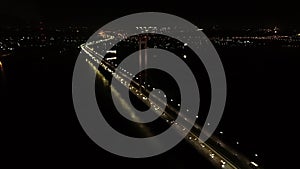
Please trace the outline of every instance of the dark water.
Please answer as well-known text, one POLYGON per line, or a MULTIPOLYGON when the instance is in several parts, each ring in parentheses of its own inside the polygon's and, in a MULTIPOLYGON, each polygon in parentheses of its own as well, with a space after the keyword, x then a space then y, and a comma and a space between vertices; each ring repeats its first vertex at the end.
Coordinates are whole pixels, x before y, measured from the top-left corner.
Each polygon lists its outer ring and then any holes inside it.
POLYGON ((178 145, 177 148, 155 157, 144 159, 132 159, 120 157, 109 153, 99 147, 91 141, 82 129, 78 121, 73 107, 72 98, 72 79, 73 67, 79 51, 67 50, 62 54, 55 50, 44 50, 36 49, 34 50, 22 50, 18 51, 3 61, 4 70, 6 75, 6 85, 2 88, 5 93, 1 92, 1 112, 4 116, 6 128, 5 133, 5 144, 9 145, 9 149, 5 152, 7 159, 20 161, 20 163, 13 163, 9 161, 12 165, 21 165, 37 167, 41 165, 77 167, 78 165, 91 166, 102 168, 103 166, 114 168, 121 166, 128 168, 154 168, 158 167, 171 168, 190 168, 196 165, 206 168, 214 168, 187 143, 183 142, 178 145))
POLYGON ((218 50, 223 62, 227 76, 228 94, 227 105, 219 128, 224 131, 224 136, 219 136, 229 143, 255 161, 262 164, 267 168, 285 168, 293 163, 294 157, 290 155, 294 148, 298 146, 294 139, 298 132, 295 127, 297 123, 296 112, 299 112, 297 94, 299 90, 300 49, 276 48, 262 48, 260 49, 220 49, 218 50), (238 139, 240 145, 234 145, 238 139), (253 156, 257 153, 258 157, 253 156))
MULTIPOLYGON (((71 87, 73 67, 79 51, 66 49, 61 53, 56 49, 32 49, 28 50, 19 50, 2 60, 6 80, 1 89, 1 111, 4 127, 4 141, 9 149, 5 151, 7 159, 15 159, 26 165, 38 166, 42 163, 55 166, 62 165, 66 166, 89 165, 95 165, 100 167, 104 164, 114 168, 122 164, 127 168, 154 168, 158 166, 168 168, 213 168, 191 146, 184 142, 166 153, 149 159, 129 159, 116 156, 104 151, 92 142, 86 135, 79 124, 73 108, 71 87)), ((228 87, 228 96, 226 109, 220 125, 218 131, 222 130, 224 133, 220 138, 230 145, 239 150, 266 168, 285 168, 293 163, 294 157, 290 154, 299 146, 296 140, 298 124, 297 120, 299 97, 299 72, 300 66, 299 49, 280 48, 276 49, 269 48, 257 49, 224 49, 218 49, 226 71, 228 87), (258 157, 254 157, 254 153, 258 153, 258 157), (238 140, 240 145, 234 144, 238 140)), ((10 163, 15 166, 20 163, 10 163)))

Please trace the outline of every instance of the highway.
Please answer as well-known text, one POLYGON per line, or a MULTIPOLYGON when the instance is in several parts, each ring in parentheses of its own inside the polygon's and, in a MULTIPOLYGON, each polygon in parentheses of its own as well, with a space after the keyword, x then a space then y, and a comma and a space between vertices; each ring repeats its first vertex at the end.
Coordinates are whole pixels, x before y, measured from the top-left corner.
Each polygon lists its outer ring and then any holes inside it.
MULTIPOLYGON (((151 85, 144 83, 142 85, 135 75, 128 71, 124 68, 120 67, 117 68, 117 64, 114 63, 113 60, 109 60, 105 59, 103 55, 99 54, 96 49, 92 47, 99 44, 109 43, 109 41, 113 40, 119 36, 123 36, 118 33, 110 32, 103 32, 99 33, 101 39, 96 41, 92 41, 81 45, 82 52, 86 53, 86 61, 93 69, 97 74, 103 74, 98 70, 98 65, 102 68, 100 69, 109 73, 119 82, 149 107, 154 107, 154 112, 158 114, 163 114, 159 117, 171 125, 175 125, 179 134, 183 134, 186 135, 185 139, 201 154, 209 160, 216 168, 235 169, 244 169, 259 168, 256 163, 252 162, 246 157, 236 151, 229 146, 224 144, 220 139, 213 135, 208 141, 204 142, 198 139, 198 136, 202 128, 199 124, 193 124, 196 130, 190 131, 186 130, 185 126, 174 121, 174 115, 179 113, 174 105, 180 106, 180 103, 171 105, 164 102, 161 96, 155 95, 152 94, 153 98, 151 100, 147 97, 151 91, 155 89, 150 86, 151 85), (166 105, 168 110, 175 112, 171 114, 164 109, 159 105, 166 105), (249 163, 252 163, 252 167, 250 167, 249 163)), ((181 114, 182 118, 191 123, 183 114, 181 114)), ((171 99, 172 102, 176 103, 176 99, 171 99)), ((190 111, 187 107, 186 111, 190 111)), ((118 90, 115 87, 114 90, 118 90)), ((163 97, 167 97, 165 94, 163 97)))

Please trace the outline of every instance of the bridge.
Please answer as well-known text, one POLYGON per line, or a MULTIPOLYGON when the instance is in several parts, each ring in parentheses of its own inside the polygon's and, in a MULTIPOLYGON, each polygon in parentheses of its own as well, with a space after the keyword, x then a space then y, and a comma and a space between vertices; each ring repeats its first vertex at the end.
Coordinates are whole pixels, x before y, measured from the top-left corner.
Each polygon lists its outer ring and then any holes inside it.
MULTIPOLYGON (((214 135, 208 140, 204 142, 198 138, 202 128, 198 123, 193 124, 196 130, 192 130, 188 131, 183 124, 175 123, 176 116, 173 114, 179 114, 177 107, 181 106, 179 102, 177 103, 175 99, 169 99, 174 104, 168 104, 158 95, 161 93, 154 94, 152 99, 150 101, 149 95, 152 90, 156 89, 144 81, 148 75, 145 72, 138 77, 124 68, 119 66, 114 61, 117 57, 107 58, 96 50, 96 45, 100 44, 102 45, 111 41, 125 35, 118 32, 108 31, 103 31, 99 33, 99 39, 91 41, 81 45, 82 52, 84 52, 86 57, 86 61, 97 74, 109 73, 114 78, 122 85, 125 87, 142 102, 149 107, 154 107, 153 113, 161 114, 160 118, 170 125, 175 125, 178 133, 181 134, 186 135, 185 140, 193 146, 196 150, 210 161, 216 168, 235 169, 246 169, 261 168, 254 162, 224 143, 219 138, 214 135), (160 105, 166 105, 165 109, 160 105)), ((142 70, 147 68, 147 61, 148 57, 145 49, 141 53, 141 49, 147 48, 147 37, 144 37, 138 40, 139 46, 139 69, 142 70)), ((191 123, 188 118, 181 114, 181 118, 185 119, 189 123, 191 123)), ((111 53, 116 53, 117 51, 113 51, 106 49, 111 53)), ((190 111, 187 107, 185 111, 190 111)), ((203 125, 210 125, 209 123, 203 125)), ((163 97, 167 97, 165 94, 163 97)))

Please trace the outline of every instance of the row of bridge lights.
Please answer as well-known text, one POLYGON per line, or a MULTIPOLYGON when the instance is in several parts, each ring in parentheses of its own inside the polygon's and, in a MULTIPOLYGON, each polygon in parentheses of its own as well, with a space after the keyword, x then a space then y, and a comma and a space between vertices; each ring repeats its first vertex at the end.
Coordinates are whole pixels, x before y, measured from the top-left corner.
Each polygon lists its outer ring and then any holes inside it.
MULTIPOLYGON (((114 72, 101 62, 97 59, 93 58, 91 58, 95 61, 100 65, 106 70, 110 72, 116 79, 120 80, 121 83, 126 86, 130 88, 128 89, 133 89, 133 87, 129 85, 131 84, 126 83, 126 81, 114 72), (103 64, 100 64, 101 63, 103 64)), ((121 67, 117 68, 120 70, 121 70, 128 75, 132 77, 136 76, 134 75, 125 69, 121 67)), ((143 100, 146 100, 147 98, 145 95, 144 97, 142 93, 138 93, 139 91, 135 89, 135 93, 138 95, 142 96, 143 100)), ((119 65, 117 64, 116 64, 111 60, 110 60, 106 62, 108 62, 116 67, 119 65)), ((144 84, 145 85, 149 88, 151 88, 151 85, 149 84, 146 85, 145 81, 143 85, 141 87, 145 88, 144 84)), ((160 110, 158 106, 154 104, 154 108, 156 111, 160 110)), ((170 120, 166 119, 166 122, 168 122, 172 124, 175 122, 170 120)), ((189 140, 192 140, 197 141, 197 139, 195 136, 194 140, 190 135, 189 140)), ((90 42, 90 43, 85 45, 87 48, 87 45, 92 45, 96 43, 94 42, 90 42)), ((104 59, 104 57, 103 56, 99 54, 91 48, 93 52, 94 52, 99 55, 104 59)), ((185 55, 181 56, 185 59, 188 57, 185 55)), ((258 155, 256 152, 253 156, 258 157, 258 155)), ((238 145, 241 143, 238 141, 236 141, 236 144, 238 145)), ((223 135, 224 134, 223 131, 218 132, 223 135)), ((176 102, 172 99, 170 99, 171 102, 176 102)), ((184 131, 187 129, 183 127, 182 130, 184 131)), ((222 168, 224 168, 225 163, 224 165, 222 162, 222 168)), ((184 46, 188 46, 187 42, 186 44, 185 42, 184 46)), ((179 102, 177 105, 179 107, 181 106, 179 102)), ((136 77, 134 78, 137 80, 140 78, 136 77)), ((186 112, 189 112, 189 109, 186 109, 186 112)), ((104 41, 97 41, 97 43, 102 42, 104 41)), ((152 90, 154 90, 157 88, 153 87, 152 90)), ((165 98, 168 97, 164 94, 163 98, 164 96, 165 98)), ((175 124, 175 125, 179 125, 176 121, 175 124)), ((210 124, 208 121, 207 125, 209 126, 210 124)), ((160 90, 158 93, 162 94, 161 93, 160 90)), ((196 118, 198 118, 198 115, 196 115, 196 118)), ((150 104, 153 105, 152 101, 150 104)), ((92 57, 90 54, 88 55, 91 57, 92 57)), ((203 143, 202 146, 203 147, 204 147, 203 143)), ((85 52, 89 53, 86 51, 85 51, 85 52)), ((186 117, 185 120, 187 120, 186 117)))
MULTIPOLYGON (((131 89, 130 84, 127 84, 125 80, 118 75, 105 65, 101 62, 95 57, 91 55, 88 51, 84 50, 86 52, 88 53, 91 58, 95 61, 107 71, 109 72, 124 85, 128 87, 131 89)), ((89 48, 88 45, 93 45, 101 42, 105 42, 105 40, 99 40, 95 42, 90 42, 84 45, 84 46, 88 48, 94 52, 103 59, 105 58, 100 54, 96 52, 93 48, 89 48)), ((117 68, 132 77, 134 77, 134 75, 125 69, 121 67, 117 68)), ((107 60, 106 62, 108 62, 116 67, 119 65, 115 63, 111 60, 107 60)), ((146 88, 145 87, 144 85, 145 85, 149 88, 151 88, 150 84, 147 84, 147 86, 145 82, 143 83, 145 84, 140 87, 146 88)), ((138 91, 136 90, 137 95, 142 95, 142 93, 137 93, 138 91)), ((188 57, 185 55, 183 55, 183 58, 185 59, 188 57)), ((179 107, 182 105, 179 103, 176 105, 179 107)), ((143 100, 147 99, 144 95, 143 97, 143 100)), ((174 102, 174 100, 172 99, 169 100, 172 102, 174 102)), ((134 78, 137 80, 140 78, 136 77, 134 78)), ((186 109, 186 112, 189 112, 189 109, 186 109)), ((155 108, 155 110, 159 110, 159 108, 155 108)), ((187 46, 187 43, 185 43, 184 46, 187 46)), ((152 89, 153 90, 155 90, 154 86, 152 89)), ((196 115, 196 118, 198 118, 198 115, 196 115)), ((168 96, 164 95, 165 98, 168 96)), ((187 120, 186 117, 185 120, 187 120)), ((109 39, 111 39, 110 37, 109 39)), ((84 49, 84 47, 82 48, 84 49)), ((160 94, 160 91, 159 92, 160 94)), ((209 123, 208 124, 209 126, 209 123)))
MULTIPOLYGON (((111 73, 113 76, 115 78, 120 81, 120 83, 124 85, 130 89, 132 89, 132 86, 126 82, 123 78, 116 73, 114 72, 104 64, 95 57, 91 55, 88 51, 84 50, 84 51, 88 53, 91 58, 107 71, 111 73)), ((121 67, 117 68, 125 73, 131 76, 132 77, 134 77, 134 75, 125 69, 121 67)), ((144 85, 140 86, 144 89, 146 85, 149 88, 151 88, 151 85, 144 82, 144 85)), ((138 93, 138 90, 137 90, 134 92, 138 95, 142 96, 142 93, 138 93)), ((107 61, 111 64, 117 66, 117 64, 115 64, 111 61, 107 61)), ((170 99, 171 102, 175 102, 174 99, 170 99)), ((176 105, 179 107, 182 105, 179 103, 176 105)), ((96 51, 92 51, 99 55, 102 56, 96 52, 96 51)), ((140 78, 136 77, 134 78, 137 80, 140 78)), ((143 97, 144 101, 146 97, 144 95, 143 97)), ((186 109, 186 112, 189 112, 189 109, 186 109)), ((157 88, 153 87, 152 90, 154 90, 157 88)), ((167 97, 164 93, 164 96, 162 96, 166 98, 167 97)), ((160 110, 156 108, 155 108, 155 110, 160 110)), ((196 118, 198 118, 198 115, 196 115, 196 118)), ((185 58, 187 57, 184 54, 185 58)), ((160 90, 159 93, 161 94, 160 90)), ((93 44, 95 43, 90 43, 93 44)))

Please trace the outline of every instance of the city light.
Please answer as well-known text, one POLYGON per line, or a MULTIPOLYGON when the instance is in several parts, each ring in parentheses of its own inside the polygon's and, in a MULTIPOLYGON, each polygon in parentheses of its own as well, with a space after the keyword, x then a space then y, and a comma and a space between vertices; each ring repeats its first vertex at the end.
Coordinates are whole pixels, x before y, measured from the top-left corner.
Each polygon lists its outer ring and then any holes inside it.
POLYGON ((110 60, 114 60, 118 58, 116 57, 110 57, 105 59, 109 61, 110 60))
POLYGON ((116 54, 118 52, 115 50, 109 50, 105 52, 107 53, 111 53, 116 54))
MULTIPOLYGON (((76 28, 52 29, 55 33, 72 31, 78 33, 67 36, 59 34, 57 35, 47 34, 43 36, 39 34, 26 34, 26 32, 20 35, 16 34, 15 36, 9 35, 0 37, 0 46, 1 58, 21 49, 40 48, 44 49, 48 47, 53 48, 63 44, 64 46, 59 48, 57 55, 63 55, 71 49, 75 49, 79 51, 77 47, 81 48, 80 52, 85 53, 87 62, 99 75, 100 69, 113 77, 146 104, 152 106, 156 113, 163 112, 164 117, 160 117, 166 122, 178 126, 179 132, 190 132, 179 122, 175 122, 176 120, 157 103, 163 103, 168 105, 169 111, 173 111, 177 113, 181 111, 185 112, 182 117, 188 124, 190 118, 185 115, 190 115, 194 110, 188 107, 182 103, 182 109, 178 110, 181 105, 177 97, 169 98, 173 95, 166 94, 159 90, 160 96, 165 98, 168 96, 169 103, 154 101, 149 101, 149 93, 157 88, 152 87, 161 88, 155 83, 145 81, 143 76, 134 76, 128 67, 118 67, 119 61, 125 57, 120 57, 123 51, 118 49, 118 56, 116 50, 112 50, 108 47, 113 41, 118 40, 122 37, 126 37, 126 33, 121 30, 115 31, 100 31, 98 35, 99 39, 86 42, 87 36, 80 35, 85 29, 76 28), (103 51, 97 51, 101 48, 100 45, 107 46, 103 51)), ((288 34, 281 33, 284 31, 275 30, 271 28, 261 29, 262 34, 242 34, 223 36, 219 35, 209 37, 213 44, 219 47, 234 48, 242 47, 243 48, 266 47, 274 45, 291 48, 300 48, 300 33, 295 34, 295 32, 288 34)), ((167 37, 154 37, 148 38, 161 43, 153 43, 153 47, 165 49, 166 44, 169 49, 183 49, 177 56, 187 62, 193 61, 193 55, 185 51, 188 47, 185 46, 204 43, 206 39, 200 39, 193 41, 191 37, 178 30, 175 30, 179 32, 179 36, 184 36, 188 43, 178 43, 172 44, 167 37), (189 55, 189 60, 186 60, 189 55)), ((200 140, 197 140, 198 136, 194 136, 192 131, 187 138, 194 145, 204 149, 206 151, 211 150, 210 154, 211 160, 217 161, 219 168, 226 168, 231 165, 227 160, 220 160, 224 157, 217 152, 213 151, 214 147, 211 147, 205 143, 200 144, 200 140)), ((172 31, 172 28, 166 27, 160 28, 153 26, 137 26, 136 29, 142 32, 148 32, 157 33, 161 32, 172 31)), ((129 37, 123 41, 130 45, 137 44, 138 37, 129 37)), ((215 135, 224 139, 230 137, 230 131, 226 130, 226 134, 219 130, 215 135)), ((240 147, 247 144, 240 137, 239 141, 233 141, 229 142, 236 147, 240 147), (240 141, 243 141, 240 146, 240 141)), ((201 131, 202 125, 213 126, 209 123, 194 124, 196 129, 201 131)), ((5 59, 0 62, 0 68, 3 72, 3 62, 5 66, 5 72, 8 67, 5 59)), ((48 61, 50 57, 38 56, 43 64, 48 61)), ((226 148, 226 144, 219 140, 215 142, 219 147, 226 148)), ((251 156, 256 159, 260 158, 262 155, 252 152, 251 156)), ((241 153, 234 152, 230 155, 236 156, 241 153)), ((256 167, 259 166, 252 161, 250 164, 256 167)), ((201 116, 193 115, 193 117, 199 118, 201 116)), ((197 29, 198 32, 204 29, 197 29)), ((202 117, 197 120, 202 121, 202 117)), ((249 166, 249 159, 247 164, 249 166)), ((154 98, 159 96, 155 95, 154 98)))

